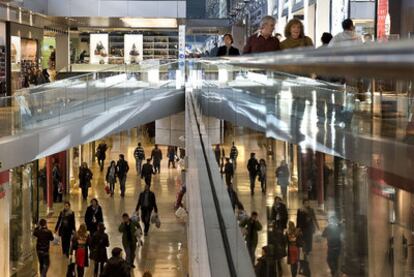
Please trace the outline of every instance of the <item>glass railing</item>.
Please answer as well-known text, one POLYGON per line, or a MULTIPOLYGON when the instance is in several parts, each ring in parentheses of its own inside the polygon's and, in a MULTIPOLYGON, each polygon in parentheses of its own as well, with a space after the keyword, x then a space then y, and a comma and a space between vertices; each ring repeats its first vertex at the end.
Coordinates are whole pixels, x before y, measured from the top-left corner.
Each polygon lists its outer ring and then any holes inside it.
POLYGON ((127 66, 123 65, 109 68, 102 71, 85 74, 40 86, 16 91, 13 96, 0 98, 0 114, 1 136, 17 134, 27 130, 58 124, 71 120, 109 111, 119 105, 130 103, 133 99, 146 96, 142 103, 149 100, 149 93, 158 89, 175 87, 182 87, 182 78, 178 79, 178 85, 176 76, 180 77, 177 62, 161 63, 158 60, 144 66, 127 66))

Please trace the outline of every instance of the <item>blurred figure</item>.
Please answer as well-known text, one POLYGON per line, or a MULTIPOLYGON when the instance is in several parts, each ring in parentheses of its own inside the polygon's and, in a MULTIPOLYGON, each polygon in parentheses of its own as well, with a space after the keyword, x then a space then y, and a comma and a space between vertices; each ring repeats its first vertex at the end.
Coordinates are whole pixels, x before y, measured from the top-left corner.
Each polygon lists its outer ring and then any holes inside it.
POLYGON ((174 169, 175 167, 175 160, 176 154, 174 146, 170 146, 169 145, 167 154, 168 158, 168 168, 170 168, 171 163, 174 169))
POLYGON ((255 269, 256 277, 271 277, 280 276, 282 275, 278 275, 277 276, 275 259, 274 254, 273 247, 272 245, 268 245, 263 247, 262 248, 262 255, 258 260, 256 266, 255 264, 255 269))
POLYGON ((129 168, 128 162, 124 159, 124 155, 120 153, 119 158, 119 159, 116 166, 117 166, 117 172, 118 178, 120 183, 121 197, 124 197, 125 195, 125 187, 127 175, 129 168))
POLYGON ((272 35, 276 24, 276 19, 271 16, 264 16, 261 21, 259 31, 248 38, 246 44, 243 49, 243 54, 258 53, 263 52, 276 51, 280 50, 280 44, 279 39, 272 35))
POLYGON ((83 50, 80 55, 79 57, 79 61, 80 63, 84 63, 85 62, 85 58, 87 54, 87 51, 85 50, 83 50))
POLYGON ((294 18, 289 21, 285 28, 285 35, 286 39, 285 40, 281 42, 280 46, 282 50, 295 48, 302 47, 313 47, 313 44, 312 39, 304 34, 304 27, 301 21, 297 19, 294 18))
POLYGON ((139 223, 131 220, 128 214, 124 213, 122 216, 122 222, 118 228, 120 233, 122 233, 122 244, 126 254, 126 261, 130 267, 135 268, 134 262, 135 260, 135 254, 138 241, 138 237, 136 234, 141 231, 141 227, 139 223))
POLYGON ((224 167, 225 179, 226 185, 230 185, 232 182, 234 174, 234 171, 233 164, 231 163, 229 158, 226 158, 226 162, 224 167))
POLYGON ((288 225, 288 229, 286 233, 287 249, 287 253, 288 259, 287 261, 291 268, 291 273, 292 277, 296 277, 298 272, 299 259, 300 255, 300 248, 302 245, 302 238, 301 233, 299 229, 295 227, 295 225, 291 220, 288 225))
POLYGON ((121 252, 122 254, 122 249, 118 247, 114 247, 112 251, 112 256, 105 265, 102 273, 100 277, 114 277, 112 276, 121 277, 130 277, 130 269, 127 263, 122 257, 121 252))
POLYGON ((106 248, 109 247, 109 238, 107 234, 105 232, 105 227, 103 223, 99 223, 97 229, 97 231, 92 235, 90 247, 91 249, 91 256, 90 254, 91 259, 95 261, 94 270, 94 276, 97 277, 101 275, 99 274, 102 274, 104 266, 108 259, 107 255, 107 251, 106 248))
POLYGON ((93 178, 93 174, 89 168, 86 162, 82 162, 81 166, 79 170, 79 185, 82 191, 83 200, 86 200, 88 196, 88 192, 89 188, 91 185, 91 179, 93 178))
POLYGON ((58 162, 55 161, 53 165, 52 172, 53 193, 53 195, 54 202, 62 202, 63 194, 63 188, 62 179, 60 171, 58 162))
POLYGON ((246 243, 252 262, 256 261, 255 260, 255 252, 258 242, 258 232, 262 230, 262 225, 258 220, 258 213, 254 211, 251 213, 251 217, 243 221, 239 224, 240 227, 245 228, 245 237, 246 243))
POLYGON ((46 277, 47 273, 50 263, 49 248, 50 250, 50 242, 54 240, 53 233, 49 230, 47 226, 47 222, 45 219, 41 219, 38 226, 34 229, 33 236, 37 237, 36 248, 36 252, 38 257, 39 265, 39 271, 41 277, 46 277))
POLYGON ((103 171, 105 161, 106 157, 107 145, 104 140, 98 146, 95 154, 98 160, 98 163, 100 167, 100 171, 103 171))
POLYGON ((233 164, 234 170, 236 170, 237 166, 238 149, 237 148, 235 145, 234 141, 233 140, 232 145, 230 152, 230 158, 233 164))
POLYGON ((259 164, 259 180, 261 183, 261 187, 263 195, 264 194, 266 193, 267 181, 267 173, 266 175, 267 168, 266 163, 264 159, 260 159, 259 164))
POLYGON ((162 158, 162 152, 158 147, 158 145, 155 145, 154 148, 151 153, 151 160, 152 158, 154 168, 157 173, 160 174, 160 165, 162 158))
POLYGON ((69 202, 65 202, 64 207, 64 208, 60 213, 55 228, 55 233, 59 233, 58 234, 61 238, 62 253, 68 257, 69 257, 69 251, 72 234, 74 234, 76 230, 75 219, 74 213, 71 209, 71 205, 69 202))
POLYGON ((276 196, 274 200, 274 203, 271 210, 271 214, 270 218, 275 222, 275 228, 278 229, 282 231, 287 228, 288 215, 288 211, 286 205, 285 205, 280 197, 276 196))
POLYGON ((340 33, 333 37, 329 44, 330 47, 335 46, 345 45, 360 44, 362 43, 362 40, 360 36, 355 32, 355 28, 354 24, 352 20, 348 18, 349 19, 345 19, 342 23, 342 26, 344 31, 340 33))
POLYGON ((254 195, 255 182, 257 175, 259 171, 259 164, 256 158, 255 157, 255 153, 251 153, 250 155, 250 159, 248 160, 247 169, 249 173, 251 195, 254 195))
POLYGON ((77 276, 79 277, 83 277, 84 275, 85 267, 89 267, 89 256, 88 252, 89 252, 90 237, 89 235, 85 224, 81 224, 78 230, 72 239, 72 245, 71 249, 75 254, 75 262, 77 270, 77 276))
POLYGON ((373 42, 373 38, 372 34, 368 33, 366 33, 365 35, 364 33, 363 39, 364 43, 368 43, 373 42))
POLYGON ((239 56, 240 54, 239 49, 236 48, 231 45, 234 43, 233 36, 230 34, 228 33, 223 36, 223 40, 225 45, 218 48, 217 57, 224 56, 239 56))
POLYGON ((230 183, 227 187, 228 195, 229 193, 229 198, 230 198, 233 210, 234 211, 237 205, 237 209, 240 210, 244 210, 244 208, 242 204, 239 199, 237 194, 235 190, 234 192, 233 185, 230 183))
POLYGON ((289 168, 286 162, 285 160, 281 161, 280 166, 276 169, 275 174, 277 179, 277 183, 280 187, 281 188, 282 196, 284 200, 287 200, 287 192, 290 181, 290 173, 289 168))
POLYGON ((152 175, 154 175, 156 174, 152 165, 151 164, 151 159, 147 159, 147 163, 142 166, 141 175, 141 179, 143 179, 144 177, 145 183, 146 185, 151 186, 152 175))
POLYGON ((142 175, 141 174, 142 163, 145 158, 145 152, 143 147, 142 147, 140 142, 139 142, 137 147, 134 151, 134 156, 136 163, 136 171, 138 175, 142 175))
POLYGON ((296 226, 300 229, 303 236, 304 243, 303 248, 305 255, 308 255, 312 251, 313 239, 313 235, 315 231, 315 225, 319 231, 319 225, 316 219, 315 212, 310 206, 309 200, 304 199, 302 208, 298 209, 297 215, 296 226))
POLYGON ((333 37, 331 33, 325 32, 324 32, 321 37, 322 46, 320 47, 324 47, 328 46, 333 37))
POLYGON ((335 216, 330 216, 327 227, 323 230, 322 236, 326 238, 328 247, 327 256, 327 262, 329 267, 331 271, 332 276, 337 276, 338 272, 339 265, 339 258, 341 250, 341 237, 342 229, 335 216))
POLYGON ((109 185, 110 189, 111 196, 113 196, 115 187, 116 179, 118 174, 117 167, 115 161, 112 160, 109 167, 108 167, 106 176, 106 180, 109 185))

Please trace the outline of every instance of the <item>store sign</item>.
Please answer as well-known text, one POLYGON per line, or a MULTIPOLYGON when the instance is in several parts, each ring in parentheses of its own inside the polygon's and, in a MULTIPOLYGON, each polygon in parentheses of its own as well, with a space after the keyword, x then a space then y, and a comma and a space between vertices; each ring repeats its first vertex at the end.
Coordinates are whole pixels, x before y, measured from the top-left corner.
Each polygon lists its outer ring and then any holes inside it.
POLYGON ((390 27, 390 23, 389 16, 388 11, 389 13, 389 5, 388 0, 378 0, 377 25, 377 39, 380 40, 386 40, 389 33, 390 27))
POLYGON ((91 34, 90 37, 90 63, 93 64, 107 64, 108 62, 108 34, 91 34))
POLYGON ((127 64, 134 64, 139 62, 143 60, 143 35, 141 34, 125 34, 124 37, 124 62, 127 64))

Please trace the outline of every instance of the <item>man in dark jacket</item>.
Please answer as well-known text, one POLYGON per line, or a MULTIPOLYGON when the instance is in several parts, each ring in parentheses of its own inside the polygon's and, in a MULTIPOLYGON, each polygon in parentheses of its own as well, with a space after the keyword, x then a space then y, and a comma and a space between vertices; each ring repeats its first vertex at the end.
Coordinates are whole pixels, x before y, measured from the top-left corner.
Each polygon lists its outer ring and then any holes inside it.
POLYGON ((254 195, 255 181, 256 178, 259 171, 259 164, 256 158, 255 157, 255 153, 251 153, 250 158, 248 161, 247 168, 249 173, 250 183, 251 195, 254 195))
POLYGON ((98 162, 98 163, 100 167, 100 171, 103 171, 104 167, 104 162, 106 158, 107 145, 103 140, 98 146, 96 151, 96 155, 98 162))
POLYGON ((143 179, 144 177, 145 183, 146 185, 151 186, 152 175, 155 175, 155 172, 153 167, 151 164, 151 159, 147 159, 147 163, 142 166, 141 175, 141 179, 143 179))
POLYGON ((234 142, 232 142, 232 146, 230 152, 230 158, 233 164, 234 169, 235 171, 237 167, 237 163, 238 151, 237 147, 236 147, 234 142))
POLYGON ((232 162, 231 164, 229 158, 226 158, 226 163, 224 168, 225 178, 226 184, 228 185, 232 183, 232 181, 234 174, 234 170, 232 162))
POLYGON ((274 200, 274 203, 272 207, 271 214, 271 218, 275 223, 275 228, 280 229, 282 232, 287 226, 288 216, 288 212, 286 206, 282 201, 281 197, 276 196, 274 200))
POLYGON ((107 252, 106 248, 109 247, 109 239, 108 234, 105 233, 105 227, 103 223, 99 223, 97 229, 97 230, 91 237, 90 247, 91 251, 90 258, 95 261, 94 272, 94 276, 99 276, 98 273, 102 273, 104 264, 108 261, 107 252))
POLYGON ((134 268, 135 254, 138 241, 138 237, 137 232, 141 231, 141 235, 142 234, 141 227, 139 223, 135 221, 132 221, 127 213, 124 213, 122 217, 122 222, 119 227, 119 232, 123 233, 122 234, 122 244, 126 253, 126 260, 129 265, 134 268))
POLYGON ((98 202, 99 201, 95 198, 91 200, 91 204, 87 209, 85 215, 85 223, 90 234, 92 236, 96 231, 99 223, 103 223, 103 215, 101 206, 99 206, 98 202))
POLYGON ((338 268, 339 258, 341 251, 342 246, 341 239, 342 228, 341 224, 339 224, 337 218, 332 215, 329 219, 329 223, 321 235, 326 238, 328 247, 327 256, 327 262, 329 267, 331 271, 332 276, 337 276, 338 268))
POLYGON ((142 163, 145 158, 145 152, 143 147, 142 147, 140 142, 139 142, 137 147, 134 152, 134 157, 136 161, 136 170, 138 175, 142 173, 141 172, 142 163))
POLYGON ((81 166, 79 170, 79 185, 82 190, 82 195, 84 200, 87 200, 89 187, 91 186, 91 181, 93 177, 93 174, 88 167, 86 162, 82 162, 81 166))
POLYGON ((140 193, 138 202, 136 208, 136 212, 138 212, 140 208, 141 210, 141 218, 144 224, 144 235, 147 236, 149 230, 150 224, 151 214, 153 210, 157 213, 158 213, 158 208, 157 208, 155 195, 151 190, 150 192, 150 187, 147 183, 144 191, 140 193))
POLYGON ((255 269, 256 277, 269 277, 282 276, 280 275, 276 275, 276 266, 273 248, 272 245, 270 245, 262 247, 262 255, 258 260, 256 266, 255 264, 255 269))
POLYGON ((258 232, 263 229, 262 228, 262 224, 258 221, 258 213, 254 211, 253 211, 250 218, 247 219, 243 221, 239 224, 239 226, 246 229, 245 236, 246 245, 252 261, 256 260, 255 259, 255 252, 258 242, 258 232))
POLYGON ((122 249, 118 247, 114 247, 112 251, 112 256, 108 261, 104 267, 103 274, 102 272, 101 277, 114 277, 112 276, 121 277, 130 277, 130 269, 126 261, 122 258, 121 253, 122 253, 122 249))
POLYGON ((124 155, 120 153, 119 158, 119 159, 117 163, 118 178, 120 183, 121 194, 121 198, 125 196, 125 186, 127 175, 127 174, 129 170, 128 162, 124 159, 124 155))
POLYGON ((151 158, 153 161, 153 165, 155 169, 156 172, 160 173, 160 165, 162 158, 162 153, 160 149, 159 150, 158 145, 155 145, 155 146, 151 153, 151 158))
POLYGON ((41 219, 39 222, 39 226, 34 230, 33 235, 37 238, 36 249, 37 254, 39 263, 39 270, 41 277, 46 277, 50 262, 49 252, 50 242, 54 240, 53 233, 47 227, 47 223, 45 219, 41 219))
POLYGON ((229 33, 228 33, 223 36, 224 45, 218 48, 217 57, 224 56, 239 56, 240 54, 239 50, 236 48, 232 46, 232 45, 234 41, 232 35, 229 33))

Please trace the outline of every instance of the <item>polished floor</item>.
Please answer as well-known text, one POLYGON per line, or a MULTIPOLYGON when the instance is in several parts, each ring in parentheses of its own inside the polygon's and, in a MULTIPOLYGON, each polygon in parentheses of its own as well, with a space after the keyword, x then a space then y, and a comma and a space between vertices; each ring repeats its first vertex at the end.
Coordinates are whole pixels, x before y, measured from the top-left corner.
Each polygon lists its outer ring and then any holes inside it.
MULTIPOLYGON (((176 195, 181 183, 179 169, 168 169, 166 158, 164 158, 161 167, 161 174, 154 177, 151 189, 155 192, 161 221, 161 228, 157 229, 152 224, 148 236, 143 239, 144 243, 142 247, 137 249, 136 266, 132 276, 141 276, 144 271, 148 270, 155 276, 187 276, 187 247, 186 226, 184 222, 176 218, 174 212, 174 206, 176 195)), ((121 198, 118 186, 113 199, 104 192, 104 179, 106 172, 100 172, 97 163, 92 164, 92 169, 94 176, 88 199, 97 198, 103 208, 104 220, 110 240, 108 251, 109 258, 112 247, 122 247, 121 235, 118 231, 118 227, 121 221, 121 216, 124 212, 131 213, 135 210, 139 193, 144 189, 144 182, 137 177, 133 155, 138 139, 135 131, 113 136, 105 141, 111 146, 107 153, 106 166, 110 160, 117 160, 119 154, 124 153, 131 169, 127 177, 125 198, 121 198)), ((60 246, 51 246, 51 266, 47 276, 66 276, 67 259, 62 256, 60 246)), ((84 221, 84 213, 89 202, 82 201, 80 189, 74 183, 69 198, 76 216, 76 222, 77 226, 84 221)), ((53 216, 49 219, 50 227, 54 227, 61 204, 57 204, 53 216)), ((153 146, 144 142, 145 153, 148 157, 153 146)), ((93 276, 93 264, 86 271, 85 276, 93 276)), ((162 147, 163 154, 166 155, 166 147, 162 147)))

